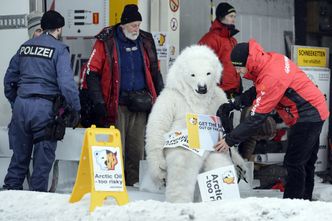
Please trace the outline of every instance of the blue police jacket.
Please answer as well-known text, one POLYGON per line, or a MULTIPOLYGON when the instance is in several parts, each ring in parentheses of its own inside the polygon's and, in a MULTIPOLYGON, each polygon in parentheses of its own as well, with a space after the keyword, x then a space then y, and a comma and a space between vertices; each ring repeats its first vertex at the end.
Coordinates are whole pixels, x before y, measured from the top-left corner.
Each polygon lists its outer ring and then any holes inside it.
POLYGON ((11 60, 4 78, 4 87, 5 95, 11 104, 13 104, 17 96, 23 97, 30 97, 36 95, 53 95, 62 94, 65 98, 66 102, 76 111, 80 111, 80 103, 78 93, 78 87, 73 78, 73 72, 70 63, 69 47, 46 32, 40 36, 29 40, 22 45, 11 60))

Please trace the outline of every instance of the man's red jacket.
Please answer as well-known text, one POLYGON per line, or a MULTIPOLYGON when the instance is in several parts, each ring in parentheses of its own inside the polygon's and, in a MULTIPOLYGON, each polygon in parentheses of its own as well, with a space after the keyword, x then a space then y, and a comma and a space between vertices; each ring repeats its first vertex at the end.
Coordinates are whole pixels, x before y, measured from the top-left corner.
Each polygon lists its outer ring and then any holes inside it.
MULTIPOLYGON (((97 39, 95 43, 91 54, 86 66, 85 71, 87 73, 83 73, 83 81, 85 81, 86 75, 93 73, 99 75, 100 77, 99 85, 93 85, 93 89, 89 88, 89 90, 99 89, 101 93, 93 93, 97 95, 90 99, 92 99, 94 103, 105 103, 108 114, 105 124, 115 123, 118 110, 120 86, 120 78, 118 53, 115 40, 117 25, 116 26, 104 28, 96 37, 97 39)), ((144 56, 145 74, 146 83, 154 102, 163 87, 163 83, 159 68, 155 45, 151 34, 147 32, 140 30, 140 46, 144 56)), ((86 82, 82 82, 83 86, 86 86, 86 82)))
POLYGON ((239 32, 235 29, 233 33, 226 26, 221 23, 216 19, 211 26, 210 30, 199 40, 198 44, 207 45, 215 52, 223 66, 223 70, 221 79, 220 86, 224 91, 235 92, 240 92, 240 78, 239 74, 237 74, 235 69, 230 59, 230 54, 232 50, 237 43, 236 39, 232 36, 239 32))

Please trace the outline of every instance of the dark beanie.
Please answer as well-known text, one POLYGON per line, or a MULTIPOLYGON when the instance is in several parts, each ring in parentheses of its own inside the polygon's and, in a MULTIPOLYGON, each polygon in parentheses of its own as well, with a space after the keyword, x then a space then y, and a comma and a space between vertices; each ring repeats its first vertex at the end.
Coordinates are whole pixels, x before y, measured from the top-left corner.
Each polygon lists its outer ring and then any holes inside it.
POLYGON ((123 11, 121 18, 121 24, 125 24, 137 21, 142 21, 142 17, 138 10, 138 6, 134 4, 130 4, 126 5, 123 11))
POLYGON ((50 11, 45 12, 42 17, 41 20, 41 28, 44 30, 50 30, 63 27, 65 25, 65 21, 63 16, 59 13, 58 12, 53 10, 48 10, 50 11))
POLYGON ((233 6, 232 6, 229 4, 225 2, 223 2, 219 4, 216 9, 216 16, 217 18, 224 17, 229 14, 233 12, 237 12, 236 11, 233 6))
POLYGON ((247 43, 238 43, 233 49, 231 53, 231 60, 233 65, 236 66, 241 67, 245 67, 246 65, 247 60, 249 53, 249 44, 247 43))

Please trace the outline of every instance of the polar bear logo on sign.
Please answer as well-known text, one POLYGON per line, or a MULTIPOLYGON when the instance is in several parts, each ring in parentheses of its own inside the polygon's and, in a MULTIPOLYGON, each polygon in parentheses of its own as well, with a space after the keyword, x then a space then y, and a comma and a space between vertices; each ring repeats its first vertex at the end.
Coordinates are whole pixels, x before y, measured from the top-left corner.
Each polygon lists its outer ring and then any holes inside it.
POLYGON ((96 151, 94 154, 95 159, 97 164, 98 165, 100 170, 114 170, 116 165, 118 164, 117 153, 117 152, 112 153, 114 152, 104 149, 106 150, 96 151))

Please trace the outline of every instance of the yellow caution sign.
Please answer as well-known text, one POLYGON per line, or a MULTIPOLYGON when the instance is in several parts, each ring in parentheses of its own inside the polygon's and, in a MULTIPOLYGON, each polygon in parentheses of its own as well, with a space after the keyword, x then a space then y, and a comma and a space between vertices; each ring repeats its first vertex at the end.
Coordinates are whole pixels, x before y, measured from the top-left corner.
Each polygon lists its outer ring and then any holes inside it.
POLYGON ((114 25, 120 22, 122 13, 125 6, 125 5, 130 4, 138 4, 138 0, 110 0, 109 5, 109 19, 110 25, 114 25))
POLYGON ((94 124, 92 127, 85 130, 83 148, 81 154, 78 170, 75 184, 69 201, 72 203, 79 201, 87 193, 91 193, 90 212, 94 211, 97 206, 101 206, 106 198, 110 196, 114 197, 118 205, 125 205, 129 200, 124 177, 124 171, 122 153, 120 132, 112 126, 109 128, 97 128, 94 124), (98 139, 107 137, 106 141, 101 141, 98 139))
POLYGON ((200 148, 199 129, 198 114, 188 113, 187 112, 186 119, 186 123, 188 131, 188 143, 189 147, 194 149, 198 149, 200 148))
POLYGON ((299 66, 316 67, 328 67, 328 60, 329 52, 328 48, 316 47, 303 47, 295 46, 296 48, 295 53, 296 61, 295 61, 299 66))

